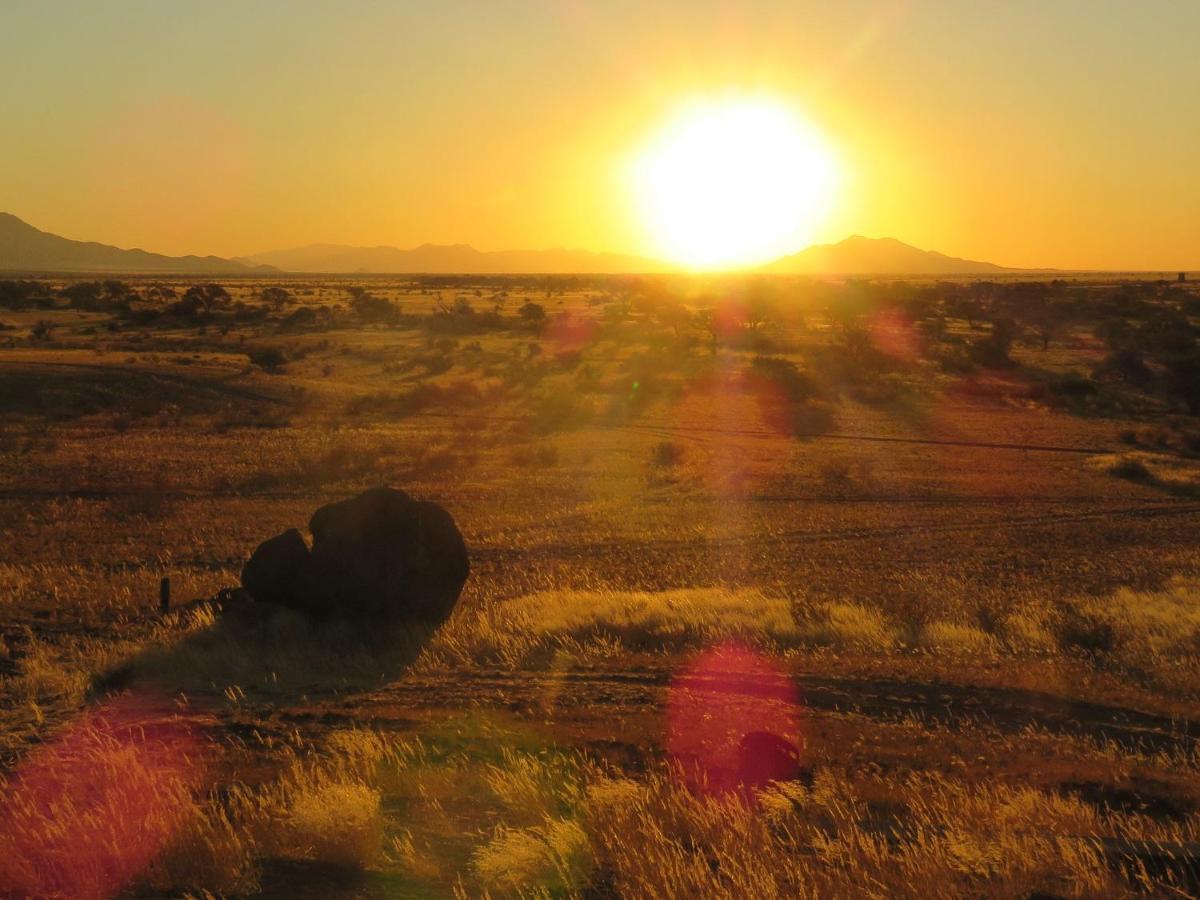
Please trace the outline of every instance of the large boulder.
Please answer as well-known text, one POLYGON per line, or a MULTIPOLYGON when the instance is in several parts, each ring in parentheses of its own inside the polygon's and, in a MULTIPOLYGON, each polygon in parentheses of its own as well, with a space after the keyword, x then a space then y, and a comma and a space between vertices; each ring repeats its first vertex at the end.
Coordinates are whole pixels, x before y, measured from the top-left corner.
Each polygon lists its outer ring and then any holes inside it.
POLYGON ((301 556, 288 532, 262 544, 243 573, 243 585, 256 600, 278 603, 320 619, 342 619, 367 627, 407 624, 434 626, 444 621, 452 611, 470 570, 464 541, 450 514, 436 503, 417 501, 401 490, 380 487, 318 509, 309 521, 313 547, 301 556), (286 567, 291 578, 277 571, 286 567))
POLYGON ((296 584, 301 571, 309 559, 309 548, 298 529, 289 529, 259 545, 242 569, 241 580, 243 587, 257 602, 288 605, 296 593, 296 584))

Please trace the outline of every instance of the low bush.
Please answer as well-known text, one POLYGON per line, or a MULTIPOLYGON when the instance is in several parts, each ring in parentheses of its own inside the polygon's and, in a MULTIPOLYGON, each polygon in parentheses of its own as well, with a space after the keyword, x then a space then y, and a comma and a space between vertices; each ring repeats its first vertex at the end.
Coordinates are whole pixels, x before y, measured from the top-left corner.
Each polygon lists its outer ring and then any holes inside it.
POLYGON ((651 459, 655 466, 667 468, 678 466, 684 459, 684 448, 680 443, 665 441, 657 444, 652 450, 651 459))
POLYGON ((274 346, 254 347, 248 351, 247 355, 251 363, 269 374, 281 374, 286 368, 287 356, 282 348, 274 346))

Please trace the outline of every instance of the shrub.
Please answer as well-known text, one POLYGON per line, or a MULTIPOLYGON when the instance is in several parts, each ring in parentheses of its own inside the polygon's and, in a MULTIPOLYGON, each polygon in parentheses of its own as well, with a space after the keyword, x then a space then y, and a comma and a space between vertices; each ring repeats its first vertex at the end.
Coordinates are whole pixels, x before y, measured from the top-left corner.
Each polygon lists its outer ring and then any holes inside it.
POLYGON ((750 363, 750 373, 754 376, 772 383, 781 388, 788 400, 796 403, 822 397, 822 391, 815 380, 789 360, 773 357, 755 356, 750 363))
POLYGON ((653 449, 651 458, 654 465, 661 467, 673 467, 678 465, 682 462, 684 455, 684 447, 676 442, 665 441, 656 445, 653 449))
POLYGON ((355 295, 350 304, 352 312, 362 321, 366 323, 380 323, 393 324, 399 321, 401 317, 400 308, 394 303, 383 298, 376 297, 364 291, 355 295))
POLYGON ((1112 621, 1091 610, 1081 609, 1073 605, 1067 605, 1062 608, 1057 630, 1057 636, 1060 646, 1067 651, 1077 651, 1094 658, 1110 654, 1116 649, 1118 642, 1117 631, 1112 621))
POLYGON ((437 385, 428 383, 421 383, 406 392, 377 392, 353 398, 346 406, 346 413, 351 416, 398 418, 408 416, 434 405, 442 400, 444 391, 437 385))
POLYGON ((777 431, 802 436, 821 434, 830 430, 834 423, 833 407, 825 400, 821 387, 810 375, 799 370, 795 364, 785 359, 758 356, 752 360, 748 373, 750 385, 757 391, 761 413, 767 425, 777 431))
POLYGON ((272 305, 278 308, 294 302, 294 299, 290 292, 281 286, 270 286, 263 289, 260 295, 263 301, 272 305))
POLYGON ((971 359, 980 365, 990 368, 1005 368, 1012 365, 1010 354, 1012 346, 1018 335, 1018 328, 1011 319, 1001 317, 992 321, 990 334, 986 338, 971 345, 969 352, 971 359))
POLYGON ((284 371, 287 360, 287 356, 281 348, 274 346, 264 346, 251 349, 246 353, 251 363, 269 374, 279 374, 284 371))
POLYGON ((790 411, 790 417, 792 433, 799 437, 818 435, 829 432, 834 426, 836 420, 834 410, 830 404, 818 401, 794 405, 790 411))
POLYGON ((1094 458, 1091 464, 1113 476, 1160 488, 1184 496, 1195 496, 1200 493, 1200 466, 1192 459, 1174 454, 1135 451, 1117 455, 1105 455, 1094 458))
POLYGON ((33 305, 37 298, 47 296, 50 289, 43 283, 35 281, 3 280, 0 283, 0 306, 16 311, 26 309, 33 305))
POLYGON ((539 326, 546 319, 546 313, 544 307, 536 302, 528 301, 518 311, 521 320, 527 325, 532 327, 539 326))
POLYGON ((1108 466, 1107 472, 1116 477, 1134 481, 1149 481, 1152 477, 1151 472, 1141 460, 1132 456, 1120 456, 1108 466))
POLYGON ((1176 357, 1167 364, 1166 389, 1173 396, 1181 400, 1192 415, 1200 415, 1200 353, 1176 357))
POLYGON ((1154 384, 1154 375, 1139 353, 1132 349, 1117 349, 1093 370, 1093 378, 1117 380, 1141 389, 1147 389, 1154 384))
POLYGON ((533 410, 532 423, 535 430, 545 433, 581 427, 592 418, 592 410, 587 403, 572 392, 564 391, 557 391, 541 397, 536 403, 533 410))
POLYGON ((1094 381, 1075 372, 1069 372, 1051 379, 1048 385, 1050 392, 1055 395, 1070 399, 1079 399, 1096 395, 1100 390, 1094 381))
POLYGON ((896 403, 902 399, 909 388, 903 377, 896 373, 884 373, 856 386, 851 391, 851 396, 859 402, 874 406, 886 406, 896 403))

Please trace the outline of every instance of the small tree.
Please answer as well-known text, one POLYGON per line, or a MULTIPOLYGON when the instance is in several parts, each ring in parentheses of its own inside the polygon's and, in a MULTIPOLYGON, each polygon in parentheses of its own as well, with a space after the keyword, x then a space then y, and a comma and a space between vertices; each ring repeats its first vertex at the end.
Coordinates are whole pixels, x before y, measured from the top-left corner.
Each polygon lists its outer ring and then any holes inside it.
POLYGON ((356 294, 350 304, 352 310, 357 317, 366 322, 393 323, 399 321, 401 313, 398 305, 383 298, 373 296, 364 290, 356 294))
POLYGON ((112 279, 103 282, 103 292, 111 299, 119 299, 124 297, 132 291, 123 281, 112 279))
POLYGON ((288 359, 282 349, 274 346, 252 348, 247 354, 250 362, 269 374, 280 374, 283 370, 288 359))
POLYGON ((0 282, 0 307, 6 307, 13 310, 23 310, 34 304, 34 298, 48 294, 48 289, 43 283, 34 281, 5 280, 0 282))
POLYGON ((226 308, 231 304, 232 298, 226 289, 220 285, 211 283, 204 285, 192 285, 185 292, 182 300, 190 309, 202 309, 206 314, 218 308, 226 308))
POLYGON ((63 288, 61 295, 66 298, 70 307, 74 309, 89 311, 99 310, 101 306, 101 296, 104 289, 99 282, 79 282, 63 288))
POLYGON ((275 309, 279 309, 293 302, 294 299, 290 292, 284 288, 279 286, 271 286, 262 290, 261 297, 263 301, 272 305, 275 309))
POLYGON ((519 315, 523 322, 531 327, 535 327, 540 326, 547 316, 544 308, 541 304, 531 301, 524 304, 519 310, 519 315))
POLYGON ((1047 300, 1028 311, 1026 319, 1041 342, 1041 350, 1048 350, 1050 342, 1060 336, 1070 326, 1070 310, 1065 302, 1053 300, 1047 300))
POLYGON ((692 322, 692 315, 688 308, 681 303, 670 300, 665 300, 656 308, 655 317, 659 323, 665 327, 670 328, 676 340, 680 340, 692 322))
POLYGON ((1011 365, 1012 361, 1010 355, 1012 346, 1019 333, 1016 323, 1008 317, 1000 316, 991 321, 991 332, 988 337, 972 346, 971 355, 975 362, 988 367, 1002 367, 1011 365))

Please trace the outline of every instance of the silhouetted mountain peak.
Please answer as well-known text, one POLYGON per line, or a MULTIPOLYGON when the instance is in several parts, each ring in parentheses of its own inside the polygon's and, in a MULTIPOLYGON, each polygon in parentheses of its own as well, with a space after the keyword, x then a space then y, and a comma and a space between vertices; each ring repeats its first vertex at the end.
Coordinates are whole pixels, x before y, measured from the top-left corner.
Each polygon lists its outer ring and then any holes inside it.
POLYGON ((952 275, 1003 272, 1006 268, 990 263, 953 257, 934 251, 924 251, 891 237, 873 238, 854 234, 835 244, 813 245, 797 253, 786 256, 764 267, 765 271, 781 273, 867 275, 881 274, 904 275, 952 275))
POLYGON ((72 240, 40 230, 10 213, 0 212, 0 269, 33 272, 125 272, 163 272, 209 274, 250 274, 256 271, 275 271, 269 268, 210 255, 205 257, 193 256, 173 257, 147 251, 140 248, 124 249, 98 243, 72 240))

